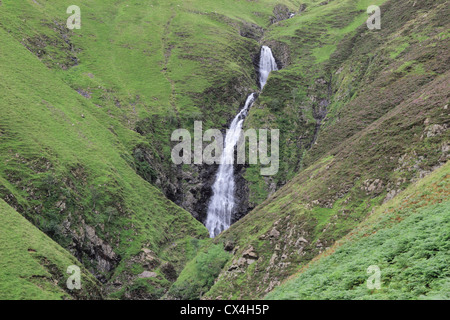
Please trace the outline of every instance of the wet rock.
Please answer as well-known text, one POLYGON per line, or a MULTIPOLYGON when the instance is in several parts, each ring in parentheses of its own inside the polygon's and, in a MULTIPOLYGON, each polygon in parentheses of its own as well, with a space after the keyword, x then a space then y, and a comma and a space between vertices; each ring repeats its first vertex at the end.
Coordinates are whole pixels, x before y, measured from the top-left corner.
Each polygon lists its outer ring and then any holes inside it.
POLYGON ((248 181, 244 179, 245 171, 245 166, 241 165, 237 165, 235 168, 235 176, 236 182, 235 186, 236 190, 236 195, 235 199, 236 203, 236 207, 235 212, 232 217, 232 224, 238 221, 247 215, 255 206, 255 205, 249 202, 249 196, 250 192, 248 188, 248 181))
MULTIPOLYGON (((291 63, 290 52, 290 48, 285 43, 273 40, 268 41, 264 43, 271 48, 278 67, 280 70, 287 67, 291 63)), ((257 71, 257 76, 259 79, 259 70, 255 70, 257 71)), ((255 57, 259 63, 259 56, 255 57)))

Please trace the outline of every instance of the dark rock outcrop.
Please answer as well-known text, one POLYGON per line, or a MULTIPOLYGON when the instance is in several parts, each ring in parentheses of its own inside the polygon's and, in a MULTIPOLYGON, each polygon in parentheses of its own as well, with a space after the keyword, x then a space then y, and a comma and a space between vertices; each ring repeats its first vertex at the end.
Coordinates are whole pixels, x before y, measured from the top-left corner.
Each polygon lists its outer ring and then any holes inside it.
POLYGON ((270 20, 271 24, 279 22, 290 18, 291 13, 289 9, 286 5, 281 4, 277 4, 279 5, 276 5, 273 11, 273 16, 270 20))

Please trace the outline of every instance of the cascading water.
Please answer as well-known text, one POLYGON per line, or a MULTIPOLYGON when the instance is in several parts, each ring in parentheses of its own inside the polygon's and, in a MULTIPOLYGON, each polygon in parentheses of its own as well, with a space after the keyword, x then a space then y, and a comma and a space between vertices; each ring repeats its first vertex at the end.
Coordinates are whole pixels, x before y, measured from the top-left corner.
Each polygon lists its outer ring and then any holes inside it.
POLYGON ((261 50, 260 63, 259 67, 260 81, 260 86, 261 90, 263 89, 267 81, 269 75, 271 71, 277 71, 278 67, 274 57, 270 48, 266 46, 263 46, 261 50))
POLYGON ((238 115, 234 118, 226 135, 225 140, 224 149, 221 156, 221 162, 217 173, 215 182, 213 186, 213 196, 209 205, 207 217, 206 226, 210 233, 210 237, 214 237, 231 226, 231 219, 235 206, 235 193, 234 166, 234 151, 242 131, 243 122, 247 114, 249 109, 255 101, 255 95, 253 92, 247 99, 244 107, 238 115))
MULTIPOLYGON (((213 195, 209 204, 207 215, 206 226, 209 231, 211 238, 215 237, 230 227, 232 217, 235 207, 235 188, 234 165, 234 158, 235 148, 238 142, 242 132, 243 123, 256 98, 256 93, 253 93, 248 96, 244 107, 233 120, 227 133, 225 138, 224 149, 221 156, 221 160, 213 187, 213 195)), ((270 72, 278 70, 275 60, 269 47, 263 46, 261 50, 261 54, 259 70, 260 78, 260 86, 262 91, 266 83, 270 72)))

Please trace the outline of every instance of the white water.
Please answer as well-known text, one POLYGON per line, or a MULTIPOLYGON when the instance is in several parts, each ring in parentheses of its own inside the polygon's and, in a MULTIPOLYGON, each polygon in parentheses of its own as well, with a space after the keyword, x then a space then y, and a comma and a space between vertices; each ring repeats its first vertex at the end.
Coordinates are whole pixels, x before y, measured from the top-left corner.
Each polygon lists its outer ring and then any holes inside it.
POLYGON ((248 113, 249 108, 252 106, 255 100, 255 95, 253 92, 247 99, 244 107, 240 112, 233 120, 227 133, 225 139, 224 149, 221 158, 221 162, 217 173, 215 182, 213 186, 213 196, 209 205, 206 226, 210 233, 210 237, 214 237, 226 230, 231 226, 231 219, 235 206, 235 193, 234 166, 234 151, 241 133, 244 120, 248 113))
MULTIPOLYGON (((233 120, 227 133, 225 138, 224 149, 221 156, 221 160, 213 187, 213 195, 209 204, 207 215, 206 226, 209 231, 211 238, 215 237, 230 227, 232 217, 235 207, 235 189, 234 166, 234 158, 235 148, 242 132, 243 123, 256 98, 256 94, 253 93, 248 96, 244 107, 233 120)), ((263 46, 261 50, 260 66, 259 70, 260 76, 260 85, 262 90, 266 83, 270 72, 278 69, 276 62, 269 47, 263 46)))
POLYGON ((259 64, 260 82, 260 86, 261 90, 263 89, 267 81, 269 75, 271 71, 277 71, 278 67, 274 58, 272 52, 270 48, 266 46, 263 46, 261 50, 260 65, 259 64))

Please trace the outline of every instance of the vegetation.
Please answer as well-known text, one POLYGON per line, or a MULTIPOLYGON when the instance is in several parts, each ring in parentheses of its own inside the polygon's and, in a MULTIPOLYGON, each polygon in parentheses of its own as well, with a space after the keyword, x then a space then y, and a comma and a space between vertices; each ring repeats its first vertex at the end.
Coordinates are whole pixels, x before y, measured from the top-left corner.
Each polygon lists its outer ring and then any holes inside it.
POLYGON ((97 281, 69 252, 65 250, 43 233, 36 228, 18 213, 10 207, 2 200, 0 200, 0 238, 1 242, 0 255, 0 300, 27 300, 31 299, 38 300, 69 299, 101 299, 100 285, 97 281), (70 275, 67 272, 68 266, 76 265, 82 268, 81 281, 81 290, 68 290, 66 283, 70 275))
MULTIPOLYGON (((183 254, 185 239, 207 237, 207 230, 188 213, 166 199, 161 192, 137 175, 132 154, 133 145, 141 140, 139 134, 127 128, 120 118, 108 115, 107 105, 101 105, 81 95, 77 91, 89 92, 89 88, 81 87, 72 88, 64 69, 54 65, 65 61, 64 52, 58 51, 63 57, 49 57, 50 70, 45 57, 38 59, 13 37, 22 32, 39 37, 57 45, 65 43, 56 27, 48 28, 49 21, 41 22, 42 14, 48 19, 60 7, 47 4, 45 9, 30 2, 24 6, 14 1, 2 1, 2 24, 0 35, 3 49, 0 54, 1 101, 0 194, 7 202, 34 224, 75 255, 92 272, 101 279, 121 279, 123 285, 110 288, 113 292, 118 288, 125 294, 129 285, 139 278, 130 274, 129 263, 146 247, 163 257, 162 262, 172 263, 179 271, 190 257, 183 254), (29 24, 17 24, 11 16, 26 16, 29 24), (38 32, 46 32, 53 37, 48 39, 38 32), (18 60, 21 64, 10 64, 18 60)), ((91 78, 85 75, 76 79, 91 78)))
MULTIPOLYGON (((307 38, 309 33, 325 21, 351 21, 334 18, 340 15, 339 10, 327 12, 321 19, 293 26, 296 33, 286 37, 291 43, 288 47, 290 59, 288 66, 272 76, 246 122, 250 127, 278 127, 282 133, 280 152, 282 167, 278 176, 265 180, 253 174, 253 167, 246 172, 254 198, 263 201, 252 212, 219 237, 216 242, 234 241, 238 249, 224 268, 216 283, 207 294, 208 298, 222 297, 236 299, 261 298, 351 231, 369 215, 374 208, 394 197, 412 183, 448 161, 448 97, 445 83, 448 79, 447 56, 448 41, 442 36, 446 23, 442 15, 443 2, 425 1, 413 8, 408 1, 389 1, 382 6, 383 26, 380 31, 370 31, 363 25, 345 35, 328 58, 319 64, 305 48, 315 45, 315 38, 307 38), (250 246, 259 254, 258 262, 233 272, 228 270, 250 246), (274 112, 265 101, 284 99, 282 111, 274 112), (279 190, 264 200, 259 196, 270 189, 273 183, 282 186, 279 190), (410 45, 393 60, 390 55, 406 42, 410 45), (417 11, 427 13, 427 20, 418 19, 417 11), (297 62, 307 64, 311 67, 297 69, 297 62), (408 61, 422 61, 407 65, 395 72, 408 61), (299 85, 299 90, 294 91, 295 103, 291 89, 299 85), (305 110, 311 112, 313 116, 302 116, 305 110), (315 137, 315 128, 319 122, 319 134, 315 137), (398 12, 402 12, 402 21, 398 20, 398 12), (303 50, 300 56, 295 50, 303 50), (308 120, 312 127, 305 126, 308 120)), ((273 33, 279 41, 285 33, 285 25, 294 24, 295 17, 281 26, 273 25, 265 37, 273 33)), ((283 45, 279 45, 277 56, 282 56, 283 45)), ((310 13, 306 10, 303 19, 310 13)))
POLYGON ((212 245, 202 250, 193 260, 191 260, 185 267, 175 283, 173 284, 168 293, 170 297, 185 300, 195 300, 199 298, 213 286, 215 280, 230 256, 230 254, 224 251, 222 245, 212 245))
POLYGON ((1 220, 0 299, 78 299, 101 298, 122 299, 199 298, 340 299, 419 299, 448 298, 448 178, 449 136, 448 130, 449 28, 446 0, 333 0, 185 1, 171 0, 81 1, 82 27, 71 31, 65 27, 67 4, 51 0, 1 1, 0 8, 0 213, 1 220), (255 64, 261 44, 271 46, 282 70, 273 72, 246 120, 244 127, 281 129, 279 174, 261 178, 259 166, 245 166, 241 171, 248 195, 249 214, 216 239, 208 239, 207 229, 186 210, 197 211, 192 202, 204 206, 208 193, 198 186, 210 172, 196 166, 175 167, 171 160, 171 133, 178 128, 192 129, 195 121, 203 121, 203 129, 216 128, 225 129, 250 92, 258 92, 255 64), (83 289, 76 293, 66 290, 68 265, 82 266, 83 289), (382 270, 383 289, 371 292, 365 285, 368 265, 377 264, 382 270), (367 30, 367 6, 374 4, 382 6, 382 30, 367 30), (250 249, 256 260, 242 258, 250 249), (231 251, 224 251, 224 244, 233 244, 231 251))
POLYGON ((404 191, 401 195, 375 210, 366 221, 307 266, 296 276, 267 295, 266 299, 429 299, 450 299, 449 238, 449 219, 450 202, 441 200, 449 198, 449 167, 448 163, 445 167, 404 191), (381 289, 369 289, 367 285, 367 268, 374 265, 381 269, 381 289))

